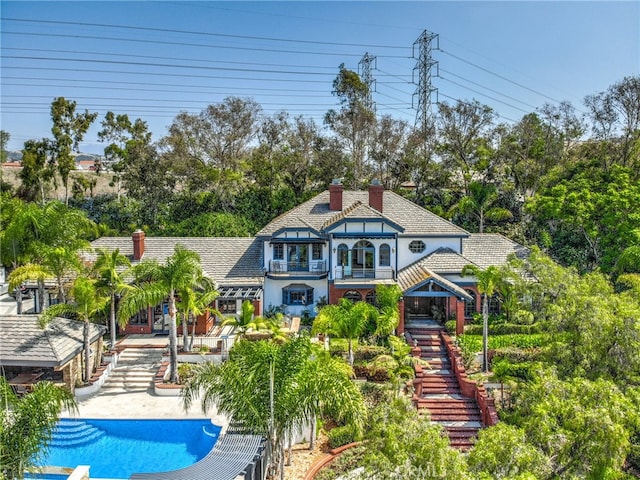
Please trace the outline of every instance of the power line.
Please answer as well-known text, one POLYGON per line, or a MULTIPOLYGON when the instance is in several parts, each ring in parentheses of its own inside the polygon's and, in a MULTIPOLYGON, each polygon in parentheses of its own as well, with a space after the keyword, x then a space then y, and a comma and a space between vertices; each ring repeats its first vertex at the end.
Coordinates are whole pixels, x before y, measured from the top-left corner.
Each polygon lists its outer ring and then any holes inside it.
POLYGON ((42 20, 11 18, 0 18, 6 21, 45 24, 54 24, 78 26, 99 27, 144 31, 150 31, 164 33, 173 33, 212 37, 217 37, 252 40, 270 41, 288 43, 313 44, 319 45, 340 46, 363 48, 401 49, 406 50, 405 46, 376 45, 366 44, 356 44, 340 42, 317 41, 294 39, 287 39, 272 37, 265 37, 244 35, 230 34, 171 29, 164 29, 152 27, 130 26, 111 24, 46 20, 42 20))
POLYGON ((524 89, 548 99, 556 103, 561 103, 561 101, 549 96, 545 94, 520 83, 511 80, 504 76, 496 73, 488 69, 450 53, 444 50, 440 49, 439 51, 458 60, 470 65, 494 76, 510 83, 524 89))

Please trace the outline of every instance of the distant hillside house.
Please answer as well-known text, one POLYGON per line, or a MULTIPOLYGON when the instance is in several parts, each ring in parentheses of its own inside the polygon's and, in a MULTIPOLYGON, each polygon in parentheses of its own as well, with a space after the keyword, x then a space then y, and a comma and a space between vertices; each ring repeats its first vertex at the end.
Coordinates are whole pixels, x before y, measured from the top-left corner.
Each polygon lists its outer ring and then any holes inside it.
MULTIPOLYGON (((398 284, 402 290, 400 333, 406 321, 436 318, 440 320, 457 318, 459 329, 481 307, 474 277, 461 277, 462 268, 469 263, 482 268, 505 263, 510 254, 527 255, 528 249, 498 234, 472 234, 376 183, 370 185, 368 191, 347 191, 335 180, 326 191, 273 220, 252 238, 146 238, 142 232, 135 232, 132 238, 102 238, 92 242, 95 247, 118 248, 134 260, 153 258, 163 261, 172 253, 175 245, 180 244, 200 254, 204 270, 218 283, 221 294, 215 305, 223 314, 235 314, 244 299, 252 300, 259 315, 271 307, 282 306, 291 315, 315 314, 314 307, 320 301, 335 303, 342 298, 375 302, 375 289, 378 284, 398 284)), ((159 306, 133 319, 126 330, 151 333, 164 328, 166 307, 159 306)), ((213 324, 198 321, 200 330, 205 331, 213 324)))

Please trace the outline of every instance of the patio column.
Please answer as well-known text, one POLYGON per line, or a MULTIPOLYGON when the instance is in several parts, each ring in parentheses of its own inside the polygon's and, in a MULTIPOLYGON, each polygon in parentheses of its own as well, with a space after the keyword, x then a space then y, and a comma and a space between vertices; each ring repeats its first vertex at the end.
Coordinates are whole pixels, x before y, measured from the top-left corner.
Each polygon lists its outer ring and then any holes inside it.
POLYGON ((464 300, 456 299, 456 335, 460 335, 464 332, 465 314, 465 304, 464 300))
POLYGON ((398 303, 399 315, 399 321, 397 329, 397 335, 399 336, 403 334, 405 329, 405 301, 403 296, 399 301, 398 303))

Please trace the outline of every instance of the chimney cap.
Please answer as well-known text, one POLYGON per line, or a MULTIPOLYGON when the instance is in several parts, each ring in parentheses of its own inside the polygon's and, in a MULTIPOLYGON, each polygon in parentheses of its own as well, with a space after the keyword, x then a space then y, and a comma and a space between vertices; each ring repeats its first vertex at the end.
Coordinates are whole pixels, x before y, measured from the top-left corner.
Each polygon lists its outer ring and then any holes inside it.
POLYGON ((333 185, 341 185, 341 179, 339 178, 334 178, 331 183, 333 185))
POLYGON ((380 186, 381 184, 380 180, 376 178, 374 178, 373 180, 372 178, 371 185, 374 186, 380 186))

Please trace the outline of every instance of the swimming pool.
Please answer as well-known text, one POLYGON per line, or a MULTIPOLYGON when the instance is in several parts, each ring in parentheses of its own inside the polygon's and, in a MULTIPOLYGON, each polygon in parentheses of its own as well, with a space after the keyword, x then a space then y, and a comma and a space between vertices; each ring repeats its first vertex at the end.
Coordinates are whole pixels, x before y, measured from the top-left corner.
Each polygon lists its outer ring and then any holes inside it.
POLYGON ((133 473, 161 472, 185 467, 191 465, 204 457, 213 447, 222 428, 211 423, 209 419, 161 420, 138 419, 134 420, 74 419, 64 419, 59 422, 53 437, 48 454, 39 464, 43 466, 74 467, 78 465, 90 465, 90 478, 128 479, 133 473))

